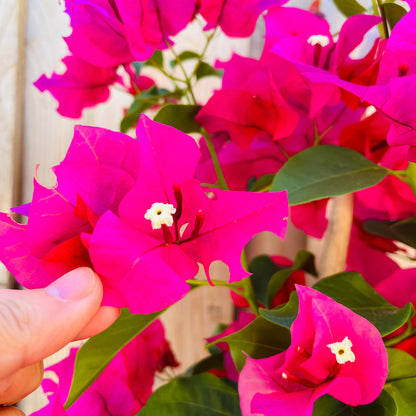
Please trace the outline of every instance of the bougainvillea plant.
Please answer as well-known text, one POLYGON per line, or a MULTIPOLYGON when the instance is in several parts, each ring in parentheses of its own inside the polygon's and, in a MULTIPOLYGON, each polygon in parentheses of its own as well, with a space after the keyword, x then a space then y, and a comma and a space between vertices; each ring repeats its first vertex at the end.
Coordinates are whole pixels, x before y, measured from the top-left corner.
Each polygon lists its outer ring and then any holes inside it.
POLYGON ((416 414, 416 267, 412 267, 416 245, 416 94, 416 2, 333 0, 345 17, 341 26, 333 27, 319 0, 304 9, 291 7, 286 0, 65 0, 65 8, 73 32, 65 39, 70 53, 63 60, 65 72, 41 76, 34 84, 41 91, 48 91, 57 101, 60 115, 77 119, 85 108, 107 101, 114 86, 132 95, 132 102, 120 124, 120 132, 85 126, 75 126, 73 139, 64 160, 53 168, 57 185, 47 188, 35 176, 32 201, 0 215, 0 259, 25 288, 44 287, 63 274, 82 265, 93 268, 104 282, 103 304, 122 308, 121 316, 109 329, 85 342, 65 360, 49 369, 57 376, 42 383, 49 403, 35 415, 188 416, 321 416, 344 415, 411 416, 416 414), (239 313, 236 320, 206 340, 209 356, 179 375, 154 389, 155 374, 178 365, 158 319, 168 308, 202 286, 227 287, 239 313), (284 239, 288 221, 307 235, 324 241, 318 268, 312 254, 301 249, 292 260, 280 255, 252 257, 246 245, 254 235, 266 230, 284 239), (234 55, 226 62, 206 60, 206 49, 220 32, 229 37, 264 36, 264 46, 258 58, 234 55), (193 21, 207 37, 200 50, 183 50, 176 37, 193 21), (193 88, 210 76, 221 77, 222 85, 205 101, 198 101, 193 88), (161 88, 148 71, 149 66, 171 85, 161 88), (264 19, 264 34, 253 34, 257 20, 264 19), (211 266, 219 260, 226 265, 229 273, 218 270, 211 266), (407 258, 406 268, 398 264, 397 257, 407 258))

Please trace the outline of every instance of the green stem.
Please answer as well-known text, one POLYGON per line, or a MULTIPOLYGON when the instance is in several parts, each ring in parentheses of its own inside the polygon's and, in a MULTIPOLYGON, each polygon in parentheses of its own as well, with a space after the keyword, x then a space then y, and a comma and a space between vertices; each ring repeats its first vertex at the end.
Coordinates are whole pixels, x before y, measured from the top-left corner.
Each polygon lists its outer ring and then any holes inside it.
POLYGON ((225 190, 229 190, 229 187, 226 181, 224 176, 213 144, 209 136, 209 135, 205 129, 202 129, 202 133, 204 137, 206 143, 211 157, 213 162, 214 168, 217 175, 217 182, 211 187, 216 187, 225 190))
POLYGON ((415 335, 416 335, 416 328, 413 328, 412 325, 411 321, 408 321, 407 327, 405 331, 398 335, 385 341, 384 342, 385 346, 388 347, 392 347, 394 346, 398 343, 403 341, 415 335))
POLYGON ((188 75, 185 69, 181 60, 174 50, 169 42, 165 39, 165 42, 170 50, 174 56, 176 61, 181 69, 182 72, 185 78, 185 82, 187 86, 187 89, 189 93, 192 100, 192 104, 197 104, 195 96, 193 92, 192 84, 191 83, 191 79, 188 75))
POLYGON ((409 162, 408 165, 407 169, 403 170, 396 170, 386 169, 388 172, 388 174, 396 177, 403 182, 409 185, 415 197, 416 197, 416 163, 412 162, 409 162))
POLYGON ((189 78, 192 79, 193 75, 194 77, 198 69, 199 64, 203 61, 204 57, 205 54, 211 41, 214 37, 216 33, 217 27, 213 30, 213 32, 207 36, 205 45, 196 64, 194 69, 189 78))

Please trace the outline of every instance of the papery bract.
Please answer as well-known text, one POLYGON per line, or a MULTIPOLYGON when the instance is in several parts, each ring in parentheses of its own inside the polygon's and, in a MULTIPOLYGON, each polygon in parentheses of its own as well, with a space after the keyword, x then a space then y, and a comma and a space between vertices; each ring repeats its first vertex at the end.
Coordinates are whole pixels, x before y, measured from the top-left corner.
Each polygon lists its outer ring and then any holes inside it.
POLYGON ((199 148, 192 138, 168 126, 152 122, 143 115, 139 122, 137 133, 142 159, 138 181, 135 186, 124 198, 120 204, 117 215, 109 211, 99 219, 89 244, 89 251, 94 267, 112 289, 107 292, 112 305, 128 305, 132 313, 150 313, 163 309, 182 298, 191 288, 185 281, 196 276, 199 262, 203 265, 209 278, 211 262, 222 260, 229 268, 231 281, 242 279, 249 274, 241 267, 240 258, 242 250, 253 235, 261 231, 271 231, 282 237, 286 228, 288 207, 286 193, 264 194, 224 191, 213 188, 207 196, 193 176, 199 157, 199 148), (152 228, 152 221, 145 218, 145 214, 154 203, 171 204, 175 207, 172 226, 164 225, 159 229, 152 228))
POLYGON ((282 5, 288 2, 288 0, 203 0, 199 0, 200 6, 199 12, 207 23, 204 30, 208 30, 220 26, 223 32, 230 37, 249 37, 254 31, 256 22, 260 14, 267 9, 273 6, 282 5))
MULTIPOLYGON (((43 390, 48 396, 49 404, 31 415, 36 416, 67 416, 83 415, 87 413, 91 416, 134 416, 144 405, 152 392, 154 377, 157 371, 161 371, 165 368, 167 363, 165 356, 172 357, 172 353, 164 335, 164 330, 160 321, 155 321, 122 349, 113 359, 87 391, 67 410, 63 409, 62 405, 69 392, 73 374, 77 349, 72 349, 69 356, 62 361, 46 369, 46 371, 54 372, 59 379, 58 383, 51 379, 46 378, 42 383, 43 390)), ((175 361, 170 360, 170 365, 178 365, 175 361)))
POLYGON ((378 397, 386 381, 388 370, 388 362, 387 353, 380 334, 373 325, 347 308, 313 289, 302 286, 296 286, 299 297, 299 313, 291 328, 292 341, 288 350, 272 357, 256 360, 249 358, 239 377, 239 391, 243 416, 256 415, 260 414, 266 416, 291 415, 308 416, 312 414, 314 402, 322 395, 328 394, 345 403, 353 406, 370 403, 378 397), (331 350, 339 342, 349 346, 355 356, 341 365, 338 357, 346 351, 340 349, 335 355, 331 350))
POLYGON ((112 67, 104 68, 96 66, 74 55, 65 57, 62 61, 66 66, 66 72, 62 74, 53 73, 50 78, 43 75, 33 84, 42 92, 49 91, 59 104, 57 112, 63 116, 73 118, 77 118, 81 117, 83 108, 95 106, 97 104, 106 101, 110 95, 109 86, 121 80, 116 72, 116 68, 112 67))
POLYGON ((1 214, 0 229, 0 252, 1 260, 23 286, 30 288, 44 287, 65 273, 79 266, 92 266, 87 249, 87 240, 101 214, 108 210, 116 211, 120 200, 134 185, 139 168, 139 149, 137 141, 126 135, 99 128, 76 126, 74 134, 74 138, 63 162, 54 168, 58 183, 52 188, 43 187, 35 177, 33 197, 29 212, 26 205, 23 213, 28 214, 28 225, 17 224, 6 214, 1 214))

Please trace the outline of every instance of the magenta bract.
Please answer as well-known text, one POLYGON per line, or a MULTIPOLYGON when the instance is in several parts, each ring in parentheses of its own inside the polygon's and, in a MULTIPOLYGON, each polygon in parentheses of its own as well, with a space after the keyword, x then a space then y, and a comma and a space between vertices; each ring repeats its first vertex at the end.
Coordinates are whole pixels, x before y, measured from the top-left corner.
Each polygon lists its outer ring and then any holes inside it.
POLYGON ((324 394, 329 394, 347 404, 355 406, 372 402, 378 397, 386 381, 388 370, 387 353, 380 334, 371 323, 328 297, 313 289, 303 286, 296 286, 299 297, 299 313, 291 328, 292 341, 288 350, 275 356, 257 360, 248 358, 239 379, 239 391, 243 416, 258 415, 270 416, 291 415, 308 416, 312 414, 314 401, 324 394))

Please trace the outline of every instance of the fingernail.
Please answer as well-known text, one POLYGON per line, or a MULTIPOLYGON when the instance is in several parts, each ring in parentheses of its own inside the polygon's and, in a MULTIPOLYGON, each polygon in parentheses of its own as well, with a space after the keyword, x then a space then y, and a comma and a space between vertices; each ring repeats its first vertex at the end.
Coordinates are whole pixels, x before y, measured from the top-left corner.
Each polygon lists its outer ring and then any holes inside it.
POLYGON ((44 289, 47 292, 57 298, 65 300, 80 300, 88 296, 95 289, 95 279, 94 272, 90 269, 86 267, 82 267, 71 271, 59 278, 44 289))

